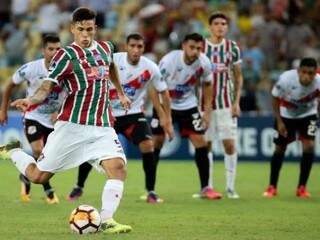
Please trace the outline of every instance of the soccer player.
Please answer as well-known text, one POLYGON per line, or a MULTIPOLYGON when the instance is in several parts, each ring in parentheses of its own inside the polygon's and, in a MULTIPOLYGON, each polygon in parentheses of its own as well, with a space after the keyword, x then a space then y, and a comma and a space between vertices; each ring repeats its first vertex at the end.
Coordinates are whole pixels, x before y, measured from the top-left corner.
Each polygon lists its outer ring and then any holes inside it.
POLYGON ((235 42, 225 38, 228 28, 229 19, 224 13, 216 12, 209 17, 209 29, 211 34, 210 38, 205 40, 204 45, 204 52, 211 62, 213 74, 213 93, 211 119, 210 127, 206 132, 206 137, 208 144, 210 162, 212 165, 213 159, 211 148, 214 138, 219 138, 222 142, 224 149, 224 159, 226 174, 226 189, 228 198, 236 199, 240 197, 235 190, 235 183, 237 163, 237 151, 236 147, 237 135, 237 118, 240 114, 240 99, 243 80, 241 70, 241 59, 239 47, 235 42))
POLYGON ((119 205, 123 192, 124 181, 126 177, 126 159, 122 147, 114 130, 110 125, 111 115, 108 100, 108 79, 112 81, 118 92, 119 99, 124 109, 128 110, 130 106, 130 100, 126 97, 120 84, 117 69, 112 59, 113 49, 111 42, 95 41, 94 36, 96 32, 95 18, 96 14, 90 9, 82 7, 75 10, 72 15, 71 31, 75 40, 71 45, 59 50, 53 58, 49 70, 49 74, 32 97, 15 100, 11 105, 23 111, 43 102, 56 84, 63 86, 67 89, 67 96, 63 103, 52 132, 49 136, 46 144, 37 162, 19 147, 19 142, 13 142, 1 147, 2 152, 8 151, 11 159, 19 171, 23 174, 33 183, 45 183, 56 173, 78 166, 87 161, 94 165, 97 169, 104 172, 108 178, 103 189, 101 215, 102 221, 101 230, 106 233, 119 233, 132 231, 130 226, 120 224, 113 220, 113 215, 119 205))
MULTIPOLYGON (((167 85, 171 99, 172 121, 178 124, 181 136, 189 138, 195 148, 195 161, 198 169, 201 185, 201 197, 212 199, 219 197, 208 185, 209 179, 209 167, 208 152, 204 135, 204 129, 208 126, 209 122, 211 108, 212 86, 212 80, 211 65, 209 60, 201 51, 202 47, 203 37, 196 33, 186 35, 182 44, 182 50, 175 50, 170 52, 161 59, 159 66, 163 80, 167 85), (202 87, 205 95, 205 110, 202 119, 198 108, 198 103, 196 95, 196 88, 198 85, 202 87)), ((164 141, 164 132, 160 125, 155 111, 151 123, 152 130, 154 135, 157 158, 159 158, 159 154, 164 141)))
MULTIPOLYGON (((0 124, 2 125, 6 123, 7 119, 7 114, 10 97, 15 87, 25 81, 28 83, 27 94, 28 96, 32 96, 48 74, 48 69, 52 58, 61 46, 59 37, 54 35, 46 35, 42 41, 42 48, 43 58, 25 64, 16 71, 12 77, 12 79, 6 87, 2 98, 2 102, 0 110, 0 124)), ((35 106, 27 111, 24 116, 24 127, 26 136, 31 146, 34 159, 38 159, 45 144, 48 136, 53 130, 52 116, 60 109, 64 95, 60 87, 56 86, 50 94, 46 102, 40 105, 35 106)), ((22 174, 20 174, 21 186, 21 198, 23 202, 30 202, 30 195, 31 185, 29 180, 22 174)), ((42 185, 46 195, 46 203, 51 204, 58 203, 59 201, 52 188, 49 182, 47 182, 42 185)))
POLYGON ((287 71, 280 75, 279 80, 272 89, 273 103, 273 110, 275 118, 275 128, 278 133, 274 140, 275 146, 275 150, 271 159, 271 169, 269 186, 263 194, 266 198, 271 198, 277 195, 277 185, 280 171, 288 144, 298 139, 302 142, 302 156, 300 164, 300 173, 299 180, 296 192, 296 196, 302 198, 309 198, 310 194, 306 188, 307 183, 311 170, 314 158, 315 137, 317 128, 317 122, 318 118, 317 113, 318 102, 320 94, 320 75, 316 73, 317 67, 317 63, 315 59, 311 58, 305 58, 301 60, 299 68, 287 71))
MULTIPOLYGON (((115 118, 115 122, 114 127, 117 134, 122 134, 130 141, 138 146, 142 155, 143 168, 145 173, 145 187, 147 191, 147 196, 146 201, 149 203, 159 203, 163 201, 155 192, 156 172, 157 164, 154 157, 154 147, 151 130, 143 111, 144 109, 144 102, 147 96, 148 88, 152 88, 163 96, 169 95, 166 89, 166 84, 161 79, 161 74, 157 65, 142 55, 144 51, 144 39, 139 33, 129 34, 126 40, 126 52, 114 53, 114 63, 119 69, 120 81, 125 93, 131 101, 131 109, 127 111, 122 108, 116 89, 112 85, 110 91, 110 97, 112 108, 112 113, 115 118)), ((83 163, 79 168, 78 181, 77 185, 71 192, 68 197, 69 200, 75 200, 82 195, 84 183, 92 166, 87 163, 83 163)), ((172 124, 167 118, 164 112, 169 110, 162 109, 159 98, 155 105, 161 117, 162 126, 166 129, 171 138, 173 134, 172 124)), ((157 93, 152 96, 158 97, 157 93)))

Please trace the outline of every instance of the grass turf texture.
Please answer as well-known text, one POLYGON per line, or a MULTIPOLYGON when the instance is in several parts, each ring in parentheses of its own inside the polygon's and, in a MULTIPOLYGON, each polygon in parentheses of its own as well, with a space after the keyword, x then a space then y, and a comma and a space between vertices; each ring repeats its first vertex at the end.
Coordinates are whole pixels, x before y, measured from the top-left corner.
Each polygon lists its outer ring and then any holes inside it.
MULTIPOLYGON (((257 163, 241 162, 238 169, 237 190, 241 197, 239 200, 223 199, 214 201, 194 199, 190 196, 198 190, 198 178, 194 162, 161 161, 159 166, 157 191, 166 202, 158 205, 151 205, 139 200, 139 196, 143 193, 144 177, 140 161, 129 161, 128 170, 128 177, 125 187, 125 195, 115 218, 119 223, 129 224, 134 228, 132 233, 115 236, 100 234, 81 236, 81 239, 158 239, 190 239, 239 240, 246 239, 250 240, 297 239, 318 239, 320 235, 319 221, 320 217, 320 190, 319 186, 320 172, 320 165, 315 163, 309 182, 308 190, 312 193, 312 198, 307 200, 295 198, 295 192, 299 167, 298 163, 285 163, 283 167, 279 185, 279 195, 273 199, 262 199, 262 194, 268 183, 269 163, 257 163)), ((60 204, 51 206, 44 203, 44 194, 41 186, 32 185, 32 201, 28 204, 20 202, 20 184, 18 180, 18 171, 7 161, 0 161, 0 196, 1 202, 0 233, 1 239, 80 239, 77 235, 71 233, 68 224, 68 217, 73 208, 81 204, 88 204, 100 208, 101 192, 105 181, 103 176, 93 171, 86 185, 83 197, 77 202, 71 204, 64 199, 76 182, 77 169, 60 173, 53 177, 52 183, 60 199, 60 204)), ((225 182, 223 162, 215 163, 216 186, 218 190, 223 191, 225 182)))

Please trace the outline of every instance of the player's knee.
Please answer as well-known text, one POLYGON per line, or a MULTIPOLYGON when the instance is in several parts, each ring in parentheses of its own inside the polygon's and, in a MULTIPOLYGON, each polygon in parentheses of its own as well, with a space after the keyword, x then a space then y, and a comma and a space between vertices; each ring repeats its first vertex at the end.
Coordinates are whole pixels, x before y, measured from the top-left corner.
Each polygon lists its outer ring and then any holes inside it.
POLYGON ((47 180, 48 179, 44 178, 43 174, 40 172, 36 172, 36 174, 31 175, 33 176, 28 176, 29 180, 33 183, 38 184, 42 184, 46 182, 47 180))
POLYGON ((42 152, 42 148, 34 148, 32 152, 33 152, 33 157, 36 159, 38 159, 42 152))
POLYGON ((154 135, 153 139, 154 147, 158 149, 161 149, 165 140, 165 136, 163 135, 154 135))
POLYGON ((284 154, 285 154, 286 148, 288 146, 284 145, 276 145, 275 149, 275 153, 279 155, 284 154))
POLYGON ((139 145, 139 149, 140 147, 141 152, 150 152, 154 151, 154 144, 152 140, 146 140, 142 141, 139 145))
POLYGON ((225 146, 225 153, 229 155, 231 155, 235 153, 236 151, 234 144, 229 144, 225 146))

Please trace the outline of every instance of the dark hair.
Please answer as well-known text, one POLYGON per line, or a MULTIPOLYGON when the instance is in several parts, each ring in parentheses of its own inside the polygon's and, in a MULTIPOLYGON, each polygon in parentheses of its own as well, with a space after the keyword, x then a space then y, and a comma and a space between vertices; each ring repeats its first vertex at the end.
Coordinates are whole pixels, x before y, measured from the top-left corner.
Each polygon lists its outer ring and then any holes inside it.
POLYGON ((312 67, 317 68, 317 62, 315 58, 303 58, 300 63, 300 67, 312 67))
POLYGON ((48 43, 56 43, 60 42, 60 39, 58 35, 52 34, 46 34, 48 35, 44 35, 42 39, 42 46, 45 47, 46 47, 48 43))
POLYGON ((128 43, 131 39, 138 40, 143 40, 144 42, 144 39, 142 35, 138 33, 131 33, 133 34, 129 34, 126 39, 126 43, 128 43))
POLYGON ((95 20, 96 16, 96 13, 92 10, 88 8, 84 7, 78 7, 80 8, 75 9, 73 13, 72 14, 72 23, 79 22, 86 20, 95 20))
POLYGON ((212 21, 217 18, 221 18, 226 20, 228 24, 229 22, 229 17, 225 14, 221 12, 215 12, 211 14, 208 20, 209 25, 211 25, 212 21))
POLYGON ((203 36, 197 33, 193 33, 186 35, 184 38, 183 43, 188 41, 189 40, 194 40, 196 42, 204 41, 204 38, 202 37, 203 36))

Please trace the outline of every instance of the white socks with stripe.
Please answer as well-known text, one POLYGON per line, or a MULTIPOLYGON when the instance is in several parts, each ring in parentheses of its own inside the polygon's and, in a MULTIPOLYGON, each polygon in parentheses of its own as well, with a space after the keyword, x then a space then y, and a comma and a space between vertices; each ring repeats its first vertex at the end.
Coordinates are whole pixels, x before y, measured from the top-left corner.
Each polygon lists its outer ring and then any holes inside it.
POLYGON ((112 218, 119 205, 120 201, 122 197, 124 186, 124 182, 120 180, 114 179, 109 179, 111 180, 107 180, 103 190, 102 197, 102 199, 101 218, 103 222, 107 220, 112 218))
POLYGON ((235 154, 229 155, 225 154, 224 159, 226 174, 226 188, 232 191, 236 190, 235 189, 236 170, 237 166, 237 153, 233 153, 235 154))
POLYGON ((34 158, 26 153, 21 149, 19 148, 15 148, 17 149, 12 149, 9 153, 11 160, 15 165, 19 172, 26 176, 26 171, 27 167, 31 164, 36 164, 36 162, 34 158))

